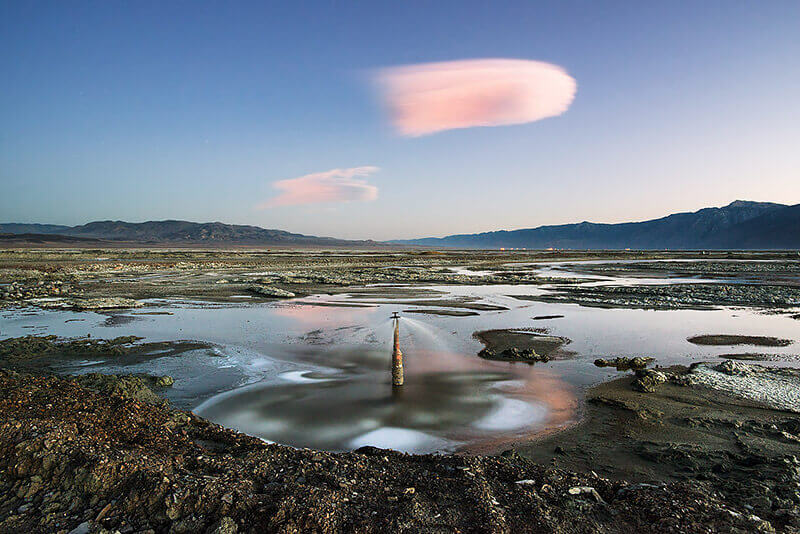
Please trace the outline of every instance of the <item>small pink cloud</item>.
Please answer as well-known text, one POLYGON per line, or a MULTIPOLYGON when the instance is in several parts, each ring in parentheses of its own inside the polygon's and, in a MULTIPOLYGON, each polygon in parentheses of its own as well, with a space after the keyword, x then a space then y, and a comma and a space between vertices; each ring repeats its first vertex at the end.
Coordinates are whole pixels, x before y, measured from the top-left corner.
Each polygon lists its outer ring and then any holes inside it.
POLYGON ((291 179, 282 180, 272 183, 275 188, 282 191, 278 196, 259 205, 259 209, 281 206, 354 201, 371 201, 377 198, 378 188, 361 178, 377 172, 380 168, 373 166, 364 166, 355 168, 339 169, 333 169, 328 171, 310 174, 291 179))
POLYGON ((559 66, 537 61, 509 59, 472 59, 391 67, 379 71, 377 79, 393 125, 402 136, 420 136, 445 130, 481 126, 495 126, 525 123, 559 115, 565 112, 573 101, 577 86, 576 81, 559 66))

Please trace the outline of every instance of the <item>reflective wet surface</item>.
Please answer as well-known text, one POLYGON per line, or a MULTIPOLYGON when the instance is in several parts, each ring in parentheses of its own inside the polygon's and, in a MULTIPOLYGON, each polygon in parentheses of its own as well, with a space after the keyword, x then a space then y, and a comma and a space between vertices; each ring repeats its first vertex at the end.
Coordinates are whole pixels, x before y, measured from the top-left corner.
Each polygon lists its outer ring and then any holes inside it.
MULTIPOLYGON (((399 391, 390 384, 391 312, 433 308, 427 295, 425 305, 394 304, 384 296, 318 296, 266 304, 239 303, 215 304, 173 300, 150 301, 147 308, 110 314, 62 311, 6 310, 0 314, 0 337, 49 334, 108 338, 125 335, 143 336, 148 341, 199 340, 210 346, 175 355, 119 356, 95 360, 58 362, 58 372, 152 373, 172 375, 176 384, 163 392, 176 406, 193 410, 211 420, 261 438, 299 447, 346 451, 366 444, 415 452, 455 450, 493 451, 577 420, 583 388, 616 375, 616 371, 594 367, 593 360, 598 357, 653 356, 659 365, 686 364, 728 353, 753 351, 752 347, 708 347, 692 345, 685 338, 698 334, 721 333, 774 336, 800 340, 800 322, 783 315, 772 315, 741 309, 663 311, 589 308, 572 304, 546 303, 517 299, 513 295, 536 295, 544 290, 538 286, 433 286, 446 301, 461 298, 508 309, 481 311, 476 316, 454 317, 426 314, 405 314, 401 320, 401 344, 404 353, 406 384, 399 391), (483 346, 471 336, 476 331, 499 328, 538 328, 572 340, 567 348, 575 358, 531 365, 482 360, 475 355, 483 346), (363 307, 330 305, 359 302, 363 307), (564 316, 534 321, 543 316, 564 316)), ((799 366, 796 345, 768 349, 782 365, 799 366)), ((548 266, 546 276, 574 276, 560 267, 548 266)), ((614 278, 613 283, 643 283, 641 279, 614 278)), ((663 283, 666 279, 648 279, 645 283, 663 283)))

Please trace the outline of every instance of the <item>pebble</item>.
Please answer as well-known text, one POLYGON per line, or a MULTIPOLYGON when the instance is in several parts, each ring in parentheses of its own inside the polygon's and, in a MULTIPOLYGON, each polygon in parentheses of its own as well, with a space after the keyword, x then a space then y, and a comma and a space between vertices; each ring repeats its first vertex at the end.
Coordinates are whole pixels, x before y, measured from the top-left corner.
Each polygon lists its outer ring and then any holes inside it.
POLYGON ((69 534, 88 534, 90 530, 90 526, 91 526, 89 521, 85 521, 79 525, 69 532, 69 534))
POLYGON ((593 487, 585 486, 577 486, 569 488, 568 493, 572 495, 588 495, 595 499, 598 502, 604 502, 604 501, 597 491, 593 487))

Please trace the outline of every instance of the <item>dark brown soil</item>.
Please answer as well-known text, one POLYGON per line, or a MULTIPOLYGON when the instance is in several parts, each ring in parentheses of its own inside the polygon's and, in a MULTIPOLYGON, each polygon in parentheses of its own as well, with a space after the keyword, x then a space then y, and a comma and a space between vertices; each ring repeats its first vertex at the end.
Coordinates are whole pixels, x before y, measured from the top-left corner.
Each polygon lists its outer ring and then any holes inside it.
POLYGON ((417 456, 370 448, 346 454, 332 454, 268 444, 166 406, 135 401, 120 393, 100 394, 66 378, 21 375, 0 369, 0 532, 67 532, 79 527, 85 532, 249 532, 504 532, 750 532, 764 524, 720 494, 711 494, 698 484, 630 485, 534 464, 512 453, 501 457, 417 456))

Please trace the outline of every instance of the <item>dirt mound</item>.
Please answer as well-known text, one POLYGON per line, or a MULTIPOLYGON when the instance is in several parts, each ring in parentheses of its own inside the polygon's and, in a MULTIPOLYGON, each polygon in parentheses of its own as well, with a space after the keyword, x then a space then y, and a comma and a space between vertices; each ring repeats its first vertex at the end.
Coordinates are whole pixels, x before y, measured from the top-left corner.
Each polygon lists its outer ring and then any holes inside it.
POLYGON ((538 361, 546 362, 552 359, 564 359, 573 355, 561 347, 571 342, 566 338, 547 335, 541 331, 535 331, 528 329, 496 329, 475 332, 472 336, 485 345, 478 355, 482 358, 503 361, 519 361, 531 363, 538 361))

